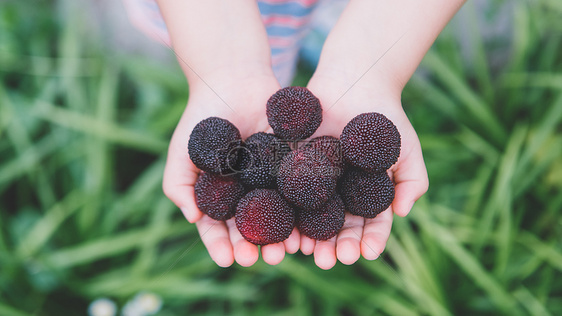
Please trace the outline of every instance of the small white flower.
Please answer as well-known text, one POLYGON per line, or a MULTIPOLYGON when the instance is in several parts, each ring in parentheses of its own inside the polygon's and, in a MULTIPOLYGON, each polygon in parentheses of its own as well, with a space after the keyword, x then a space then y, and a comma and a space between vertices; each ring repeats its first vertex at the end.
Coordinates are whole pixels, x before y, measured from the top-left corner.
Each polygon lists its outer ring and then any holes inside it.
POLYGON ((140 292, 135 298, 135 300, 142 310, 148 315, 152 315, 160 311, 162 304, 161 298, 157 295, 152 293, 146 292, 140 292))
POLYGON ((144 316, 153 315, 160 311, 162 304, 161 298, 157 295, 152 293, 146 292, 142 292, 138 294, 132 299, 128 301, 125 305, 122 310, 122 316, 144 316))
POLYGON ((88 315, 91 316, 115 316, 116 314, 117 309, 116 305, 112 300, 105 298, 101 298, 94 300, 89 306, 88 311, 88 315))
POLYGON ((136 300, 129 300, 123 307, 122 312, 122 316, 146 316, 145 312, 143 311, 141 307, 136 300))

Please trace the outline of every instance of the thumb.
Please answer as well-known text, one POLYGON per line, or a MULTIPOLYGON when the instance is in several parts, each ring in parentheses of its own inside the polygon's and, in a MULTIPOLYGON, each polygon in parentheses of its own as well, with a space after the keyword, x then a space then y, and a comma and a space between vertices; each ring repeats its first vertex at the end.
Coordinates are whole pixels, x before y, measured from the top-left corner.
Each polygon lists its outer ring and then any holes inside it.
POLYGON ((429 185, 428 177, 420 146, 418 144, 409 154, 405 159, 397 164, 396 169, 393 174, 395 185, 395 198, 392 204, 392 206, 394 213, 402 217, 406 216, 410 211, 413 205, 421 196, 427 192, 429 185))
POLYGON ((199 175, 199 171, 193 164, 189 158, 186 150, 181 151, 185 154, 180 154, 173 150, 170 145, 163 180, 163 189, 164 193, 175 205, 179 207, 187 220, 191 223, 197 222, 203 215, 197 206, 195 199, 194 185, 199 175))

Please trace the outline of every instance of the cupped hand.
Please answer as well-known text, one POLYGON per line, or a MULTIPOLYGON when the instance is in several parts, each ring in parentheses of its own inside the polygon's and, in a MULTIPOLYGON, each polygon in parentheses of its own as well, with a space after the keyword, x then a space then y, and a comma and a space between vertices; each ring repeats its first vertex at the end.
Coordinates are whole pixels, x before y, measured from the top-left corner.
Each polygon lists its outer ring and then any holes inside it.
POLYGON ((323 122, 313 137, 325 135, 339 137, 346 124, 357 115, 366 112, 379 112, 388 117, 397 127, 401 135, 401 151, 398 161, 387 171, 395 184, 395 197, 391 206, 373 219, 367 219, 346 213, 344 226, 338 235, 326 241, 317 241, 301 235, 301 251, 306 254, 314 254, 316 264, 323 269, 329 269, 335 265, 338 260, 345 264, 354 264, 362 255, 365 259, 373 260, 379 257, 386 245, 391 230, 393 215, 406 216, 416 200, 428 190, 428 179, 419 140, 402 107, 400 97, 401 89, 394 88, 388 81, 359 80, 342 72, 321 72, 317 71, 307 86, 321 101, 323 108, 323 122))
MULTIPOLYGON (((265 107, 267 99, 281 87, 270 72, 253 72, 248 70, 244 76, 236 76, 233 72, 223 76, 208 76, 197 82, 190 84, 190 95, 187 106, 173 134, 169 147, 163 182, 164 193, 180 208, 188 221, 196 224, 201 238, 211 257, 219 266, 224 267, 232 265, 234 261, 243 266, 251 266, 259 259, 260 248, 245 240, 238 231, 233 218, 226 221, 217 221, 201 213, 195 202, 194 186, 200 171, 190 160, 187 149, 189 135, 196 124, 203 119, 213 116, 221 117, 230 121, 240 130, 243 140, 254 133, 262 131, 271 132, 266 116, 265 107)), ((284 258, 285 252, 294 253, 299 250, 300 238, 297 230, 294 230, 290 237, 282 243, 261 246, 261 255, 267 264, 278 264, 284 258)))

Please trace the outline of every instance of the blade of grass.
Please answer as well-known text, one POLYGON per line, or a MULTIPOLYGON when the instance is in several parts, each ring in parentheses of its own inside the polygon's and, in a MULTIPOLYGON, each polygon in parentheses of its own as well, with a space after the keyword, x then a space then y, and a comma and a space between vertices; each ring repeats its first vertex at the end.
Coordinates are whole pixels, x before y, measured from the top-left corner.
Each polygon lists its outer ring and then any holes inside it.
POLYGON ((307 296, 308 294, 304 287, 298 284, 294 283, 290 283, 290 289, 288 293, 288 297, 291 307, 292 305, 292 315, 312 315, 313 313, 310 300, 307 296))
POLYGON ((362 285, 358 282, 355 284, 345 284, 345 282, 337 282, 334 280, 329 281, 318 276, 310 268, 298 263, 290 258, 286 258, 283 262, 276 267, 285 274, 317 294, 324 296, 328 299, 337 299, 349 303, 353 303, 357 301, 358 297, 363 297, 367 295, 362 304, 368 304, 373 308, 380 309, 391 315, 415 315, 417 314, 412 307, 398 300, 390 294, 380 291, 375 291, 362 285))
POLYGON ((544 0, 543 3, 544 4, 545 4, 551 9, 553 9, 557 11, 562 13, 562 3, 558 1, 554 0, 544 0))
POLYGON ((555 295, 557 289, 556 289, 559 283, 557 282, 559 274, 556 270, 550 267, 546 267, 541 270, 537 271, 540 276, 538 283, 540 285, 533 287, 534 295, 543 305, 547 305, 550 300, 551 302, 551 297, 555 295))
POLYGON ((113 123, 98 120, 82 114, 54 106, 45 102, 41 102, 43 106, 34 110, 31 114, 37 117, 61 126, 96 136, 106 140, 109 142, 157 154, 164 154, 169 143, 161 138, 156 138, 151 135, 125 128, 113 123))
POLYGON ((514 14, 513 19, 513 38, 510 62, 508 68, 512 71, 516 71, 521 69, 525 69, 524 62, 528 55, 529 48, 535 47, 531 43, 531 39, 529 6, 526 2, 522 2, 521 5, 514 6, 513 11, 514 14))
POLYGON ((170 275, 162 279, 153 278, 151 279, 128 279, 125 283, 123 279, 115 279, 111 282, 100 284, 90 284, 82 287, 83 293, 89 296, 108 295, 122 297, 126 297, 134 295, 142 291, 148 291, 156 293, 170 299, 174 298, 184 300, 188 299, 195 300, 211 299, 216 300, 249 301, 255 300, 257 289, 253 286, 249 284, 239 283, 223 283, 212 280, 200 280, 183 277, 179 275, 170 275))
POLYGON ((430 105, 443 113, 455 121, 457 121, 463 124, 461 117, 461 113, 459 108, 453 100, 445 93, 435 85, 417 73, 415 73, 409 82, 409 87, 418 90, 421 95, 428 99, 430 105))
POLYGON ((536 255, 531 255, 526 258, 522 264, 513 269, 510 275, 509 275, 511 279, 516 280, 524 280, 530 277, 539 270, 539 267, 544 264, 544 260, 540 256, 536 255))
MULTIPOLYGON (((388 251, 398 266, 404 281, 403 285, 408 289, 407 293, 411 295, 417 302, 418 307, 425 313, 433 315, 452 315, 445 306, 443 306, 439 291, 426 267, 419 268, 418 265, 424 265, 423 260, 417 251, 412 252, 412 247, 405 249, 401 247, 400 243, 393 238, 390 238, 387 244, 388 251), (429 281, 429 284, 424 283, 429 281)), ((402 229, 401 236, 404 236, 404 232, 402 229)))
POLYGON ((537 237, 530 233, 525 231, 526 232, 519 233, 517 241, 542 259, 554 268, 562 272, 562 252, 554 245, 550 245, 546 244, 538 239, 537 237))
POLYGON ((525 72, 513 72, 509 73, 505 73, 502 77, 500 81, 502 86, 506 88, 526 88, 530 87, 559 90, 562 89, 562 74, 557 73, 543 72, 531 72, 533 73, 525 72))
POLYGON ((90 263, 94 261, 120 254, 137 248, 142 245, 148 237, 153 238, 164 239, 173 238, 185 234, 187 223, 183 222, 177 222, 170 226, 169 230, 161 232, 155 236, 148 236, 149 229, 144 228, 140 229, 132 229, 122 233, 109 236, 84 242, 75 246, 63 249, 55 250, 43 256, 43 259, 48 265, 58 269, 67 269, 79 265, 90 263))
POLYGON ((405 285, 404 286, 404 281, 400 276, 386 261, 386 253, 383 253, 380 258, 381 259, 374 262, 365 260, 360 260, 358 261, 361 265, 375 276, 383 281, 383 283, 388 284, 389 286, 398 290, 403 290, 405 285))
MULTIPOLYGON (((548 141, 546 141, 542 149, 535 155, 536 159, 535 163, 526 167, 527 173, 518 172, 518 176, 514 177, 514 197, 516 198, 522 195, 530 188, 537 183, 539 177, 544 175, 544 174, 550 167, 554 167, 553 164, 558 161, 562 155, 562 137, 548 141)), ((521 170, 520 163, 516 170, 521 170)))
POLYGON ((33 227, 25 237, 23 237, 15 252, 17 256, 23 259, 33 256, 37 253, 39 249, 45 245, 63 222, 77 210, 82 205, 86 202, 86 200, 83 193, 77 190, 70 193, 63 199, 45 212, 45 214, 33 227))
POLYGON ((521 285, 518 289, 514 291, 514 296, 520 301, 521 305, 525 307, 531 315, 546 315, 544 316, 552 315, 543 305, 525 286, 521 285))
POLYGON ((493 177, 495 173, 495 169, 497 162, 493 164, 484 164, 478 169, 474 178, 468 191, 468 195, 471 198, 467 200, 464 209, 464 213, 469 215, 471 219, 477 218, 480 208, 489 194, 490 189, 493 177))
POLYGON ((487 293, 494 304, 500 309, 506 313, 512 315, 519 315, 521 314, 515 303, 514 297, 504 289, 501 284, 490 275, 480 263, 478 259, 458 242, 457 238, 449 231, 428 218, 425 214, 429 214, 429 210, 426 202, 422 207, 423 199, 418 202, 417 207, 424 210, 412 214, 420 225, 424 232, 433 238, 433 241, 439 245, 444 253, 448 255, 466 274, 474 280, 475 284, 487 293))
POLYGON ((163 65, 162 62, 155 62, 154 60, 150 60, 129 55, 123 56, 116 56, 116 62, 122 66, 125 73, 131 78, 141 83, 150 82, 173 92, 186 95, 180 95, 177 99, 187 100, 187 84, 186 79, 179 67, 175 67, 175 56, 170 51, 171 61, 169 65, 163 65))
POLYGON ((73 14, 69 18, 67 25, 63 30, 59 46, 60 55, 59 72, 62 76, 60 78, 60 88, 65 98, 65 103, 70 109, 82 111, 91 111, 92 105, 86 95, 85 87, 80 77, 84 72, 81 68, 82 65, 77 57, 82 57, 83 55, 80 34, 84 34, 84 24, 79 21, 85 18, 83 11, 73 10, 73 14))
POLYGON ((510 250, 509 246, 510 244, 509 239, 511 232, 511 216, 512 194, 511 182, 525 137, 527 129, 523 125, 516 128, 507 145, 504 153, 498 166, 498 171, 491 194, 486 204, 483 208, 478 230, 480 233, 474 241, 474 248, 476 253, 480 253, 486 241, 494 231, 493 227, 495 219, 499 219, 498 226, 498 233, 502 238, 498 246, 496 272, 502 271, 505 267, 510 250))
POLYGON ((560 227, 559 221, 560 217, 560 210, 562 210, 562 194, 559 194, 555 199, 551 200, 547 208, 542 217, 537 220, 536 224, 532 226, 532 231, 537 231, 541 232, 549 230, 553 227, 560 227))
MULTIPOLYGON (((81 231, 84 232, 91 230, 93 226, 97 224, 100 211, 100 207, 104 192, 111 187, 111 174, 110 147, 105 139, 94 137, 86 142, 86 149, 87 153, 86 162, 88 166, 85 170, 84 185, 85 190, 97 198, 92 199, 92 203, 87 204, 78 214, 77 222, 81 231)), ((113 123, 115 115, 117 103, 117 93, 119 85, 118 78, 119 71, 117 66, 107 67, 103 72, 99 84, 98 98, 96 108, 96 120, 113 123)))
POLYGON ((105 215, 99 227, 100 231, 107 233, 114 232, 120 224, 134 216, 145 216, 145 212, 139 212, 143 205, 151 204, 154 196, 153 192, 159 192, 161 185, 165 161, 161 159, 156 161, 144 170, 135 181, 119 199, 114 202, 110 210, 105 215))
POLYGON ((528 145, 522 155, 519 168, 522 171, 527 169, 531 160, 537 153, 548 139, 551 134, 559 127, 562 120, 562 93, 559 93, 557 99, 552 104, 540 122, 536 126, 528 141, 528 145))
POLYGON ((473 152, 484 158, 489 165, 496 165, 500 154, 496 147, 491 144, 485 139, 470 129, 463 126, 461 128, 461 133, 457 137, 460 143, 473 152))
MULTIPOLYGON (((395 221, 396 230, 400 235, 400 240, 403 247, 396 247, 397 253, 394 248, 389 246, 389 250, 393 258, 398 266, 407 262, 412 263, 403 267, 412 269, 417 282, 411 283, 419 288, 418 292, 424 296, 419 302, 425 302, 432 309, 428 311, 431 314, 441 314, 439 315, 450 314, 448 308, 444 305, 445 301, 441 287, 436 282, 437 278, 435 272, 420 251, 423 247, 418 238, 415 238, 410 225, 405 221, 395 221), (401 258, 392 255, 394 250, 401 258)), ((399 245, 398 240, 390 237, 391 244, 399 245)))
POLYGON ((506 132, 502 124, 499 120, 492 112, 490 107, 464 82, 454 73, 450 69, 435 53, 429 51, 424 58, 424 65, 430 69, 440 80, 441 83, 455 96, 459 99, 469 113, 479 120, 479 126, 492 140, 494 144, 502 144, 507 137, 506 132))
POLYGON ((158 243, 161 241, 153 236, 161 236, 163 232, 168 231, 171 225, 171 217, 176 208, 164 195, 156 205, 155 205, 151 220, 149 222, 149 231, 148 235, 154 238, 147 238, 147 239, 140 249, 137 258, 131 265, 131 275, 137 278, 144 278, 154 264, 158 257, 158 243))
MULTIPOLYGON (((7 131, 8 137, 18 155, 20 156, 27 150, 31 151, 33 156, 38 156, 35 152, 35 148, 31 136, 23 123, 23 118, 18 117, 18 115, 13 115, 11 123, 7 131)), ((41 202, 43 208, 47 208, 55 203, 56 199, 46 174, 44 170, 40 168, 35 168, 32 170, 28 170, 27 177, 30 182, 35 183, 34 188, 36 191, 41 202)), ((14 104, 0 85, 0 100, 9 111, 13 113, 16 113, 14 104)))
MULTIPOLYGON (((33 174, 40 162, 48 156, 60 149, 63 145, 59 143, 53 135, 48 135, 34 144, 34 147, 27 148, 12 160, 2 162, 0 166, 0 184, 6 184, 13 181, 16 179, 25 175, 33 174)), ((63 144, 66 146, 72 146, 76 144, 63 144)))
POLYGON ((496 232, 498 236, 496 257, 495 276, 501 276, 504 274, 509 261, 509 257, 512 249, 513 236, 513 221, 512 217, 513 191, 512 185, 523 144, 528 130, 527 126, 517 126, 506 148, 504 156, 498 170, 497 180, 496 184, 497 190, 494 190, 491 197, 494 201, 494 205, 499 209, 499 220, 496 232))
MULTIPOLYGON (((466 28, 462 23, 459 18, 457 18, 446 26, 439 35, 439 40, 435 42, 432 48, 442 56, 447 59, 448 63, 456 74, 462 77, 467 77, 465 66, 466 63, 465 58, 462 54, 462 50, 461 45, 458 39, 460 33, 464 34, 462 30, 466 28)), ((459 17, 466 8, 466 3, 459 11, 457 17, 459 17)))
POLYGON ((494 100, 494 94, 490 71, 482 36, 482 32, 480 28, 478 16, 479 14, 477 11, 475 2, 468 2, 462 7, 468 7, 467 9, 469 18, 467 19, 468 23, 469 32, 467 32, 469 39, 472 59, 473 73, 476 77, 478 81, 478 87, 486 101, 491 104, 494 100))
POLYGON ((26 312, 24 312, 4 304, 1 301, 0 303, 0 314, 6 316, 29 316, 34 315, 26 312))

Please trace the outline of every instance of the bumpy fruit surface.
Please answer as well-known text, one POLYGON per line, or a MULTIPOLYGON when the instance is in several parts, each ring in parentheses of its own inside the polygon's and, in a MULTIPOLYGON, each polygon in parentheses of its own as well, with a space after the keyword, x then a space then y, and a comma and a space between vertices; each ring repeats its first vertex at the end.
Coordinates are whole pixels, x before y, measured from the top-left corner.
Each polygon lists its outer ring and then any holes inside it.
POLYGON ((394 198, 395 192, 394 186, 386 172, 371 174, 358 169, 348 169, 344 174, 338 186, 338 190, 344 203, 346 210, 352 214, 368 218, 373 218, 390 206, 394 198))
POLYGON ((197 206, 201 212, 216 220, 226 220, 232 217, 236 211, 236 207, 239 201, 244 195, 244 189, 242 185, 236 178, 229 176, 218 175, 204 172, 200 175, 195 185, 195 194, 197 206))
POLYGON ((311 139, 303 149, 310 149, 314 150, 327 157, 331 164, 335 167, 339 174, 343 173, 344 165, 344 161, 342 153, 340 140, 338 138, 331 136, 322 136, 311 139))
POLYGON ((400 152, 401 140, 400 135, 395 125, 385 115, 375 112, 361 114, 352 119, 345 127, 340 137, 343 155, 346 161, 350 164, 369 172, 381 172, 386 170, 392 166, 398 159, 400 152))
POLYGON ((320 208, 335 192, 337 176, 333 166, 327 158, 313 150, 302 149, 291 152, 285 157, 281 163, 277 180, 278 188, 283 197, 292 204, 299 208, 307 210, 314 210, 320 208))
POLYGON ((241 150, 241 158, 240 169, 242 170, 240 176, 243 183, 248 189, 263 188, 275 188, 278 171, 281 160, 291 151, 289 146, 272 134, 260 132, 249 136, 245 142, 245 150, 241 150))
POLYGON ((301 211, 297 212, 297 226, 300 233, 310 238, 318 240, 326 240, 336 236, 339 231, 343 226, 345 218, 345 211, 342 199, 337 194, 330 198, 324 206, 317 210, 307 211, 301 211))
POLYGON ((238 149, 241 148, 242 142, 239 130, 231 123, 227 120, 216 117, 210 117, 198 123, 194 128, 190 136, 188 144, 188 151, 190 158, 196 167, 204 171, 213 173, 230 174, 234 173, 238 162, 238 149))
POLYGON ((276 190, 268 189, 257 189, 250 192, 243 197, 238 204, 235 216, 236 226, 243 237, 248 241, 257 245, 263 245, 281 242, 288 238, 291 233, 295 223, 295 211, 281 196, 276 190))
POLYGON ((267 102, 266 111, 268 121, 274 132, 279 137, 286 140, 295 140, 304 139, 311 136, 317 129, 322 121, 322 108, 319 100, 305 87, 286 87, 273 94, 267 102))

